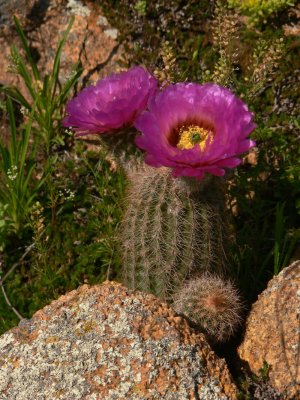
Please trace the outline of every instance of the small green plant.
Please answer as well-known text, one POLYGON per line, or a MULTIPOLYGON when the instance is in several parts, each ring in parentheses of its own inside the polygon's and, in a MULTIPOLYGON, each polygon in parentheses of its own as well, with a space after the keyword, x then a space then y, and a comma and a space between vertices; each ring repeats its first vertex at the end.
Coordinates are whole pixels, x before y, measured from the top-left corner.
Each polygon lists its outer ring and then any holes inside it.
POLYGON ((8 221, 7 217, 6 212, 8 205, 9 204, 6 204, 0 203, 0 252, 2 252, 4 250, 5 246, 5 239, 8 229, 9 222, 8 221))
POLYGON ((276 205, 275 219, 274 234, 274 243, 273 248, 270 252, 268 257, 266 257, 265 263, 267 263, 271 257, 274 261, 274 268, 273 272, 276 276, 281 270, 281 269, 287 266, 296 247, 296 245, 299 240, 299 232, 290 232, 286 229, 286 225, 285 208, 286 204, 283 202, 276 205))
POLYGON ((51 146, 55 143, 61 143, 62 139, 59 129, 59 123, 62 117, 62 109, 69 93, 80 77, 82 70, 79 63, 75 64, 66 81, 61 85, 59 81, 60 60, 63 48, 75 18, 72 18, 58 45, 53 64, 52 70, 50 74, 45 74, 43 78, 32 56, 28 42, 17 17, 14 17, 17 32, 21 40, 26 59, 23 58, 15 45, 11 49, 11 56, 12 64, 10 68, 11 72, 18 74, 23 80, 25 84, 32 102, 30 103, 20 91, 17 87, 13 87, 5 86, 1 87, 1 91, 16 101, 22 106, 22 110, 24 114, 29 114, 35 122, 32 127, 32 130, 39 139, 41 139, 45 147, 46 154, 50 156, 51 146))
POLYGON ((251 22, 257 24, 261 22, 265 22, 268 17, 290 6, 292 6, 296 3, 292 0, 228 0, 228 5, 239 10, 246 15, 250 17, 251 22))
POLYGON ((28 90, 31 101, 30 103, 17 87, 3 86, 0 89, 8 97, 6 103, 2 107, 3 111, 7 113, 11 134, 8 145, 0 139, 0 150, 1 154, 0 165, 2 173, 0 183, 0 200, 5 208, 5 226, 15 233, 19 233, 26 222, 31 206, 43 184, 46 177, 49 173, 55 160, 50 154, 51 147, 54 143, 61 142, 59 125, 64 104, 70 91, 79 78, 81 71, 79 64, 75 65, 72 72, 66 82, 60 88, 59 79, 60 61, 62 50, 73 23, 72 18, 58 46, 51 73, 44 76, 43 80, 31 53, 29 45, 18 19, 14 17, 17 32, 21 40, 26 59, 22 57, 19 51, 14 45, 11 49, 11 57, 12 61, 11 70, 22 78, 28 90), (12 100, 20 104, 25 123, 19 128, 17 127, 12 100), (44 165, 38 165, 37 160, 38 155, 46 154, 43 159, 44 165))
POLYGON ((1 152, 0 165, 1 174, 0 179, 0 201, 4 207, 2 210, 5 217, 5 226, 14 232, 19 234, 25 222, 32 204, 37 194, 43 183, 44 175, 37 179, 36 176, 36 143, 30 144, 31 127, 32 127, 31 115, 29 121, 18 135, 12 102, 8 97, 6 103, 11 133, 9 145, 5 145, 0 138, 0 154, 1 152))
POLYGON ((138 14, 142 16, 145 16, 146 14, 147 8, 147 4, 146 0, 141 0, 137 1, 137 2, 134 7, 138 14))
POLYGON ((81 70, 78 62, 64 85, 59 82, 60 72, 60 60, 62 49, 72 25, 72 19, 58 46, 50 75, 43 75, 34 62, 27 40, 18 20, 14 19, 22 43, 25 56, 23 59, 18 49, 12 47, 13 71, 23 79, 28 91, 26 99, 17 87, 2 86, 1 90, 6 96, 6 101, 0 103, 2 114, 7 117, 10 129, 10 135, 0 140, 0 283, 3 294, 0 298, 0 331, 8 329, 16 323, 20 316, 29 316, 54 298, 84 282, 96 283, 105 279, 109 276, 115 277, 120 267, 115 247, 114 231, 120 219, 120 211, 119 201, 124 185, 124 179, 120 172, 110 169, 110 163, 104 160, 106 154, 90 154, 82 143, 70 141, 67 152, 58 152, 62 147, 66 132, 60 125, 67 97, 80 76, 81 70), (22 120, 16 117, 19 105, 21 106, 22 120))
POLYGON ((270 369, 270 365, 264 360, 263 362, 263 366, 261 367, 259 371, 260 375, 260 377, 263 381, 267 381, 269 376, 270 369))
POLYGON ((284 48, 285 46, 283 37, 270 40, 262 39, 258 40, 250 59, 244 78, 244 82, 243 83, 248 101, 253 99, 264 91, 276 75, 277 69, 280 61, 284 55, 284 48))
POLYGON ((265 360, 262 366, 259 370, 259 375, 251 374, 243 370, 243 375, 239 377, 238 382, 238 386, 241 391, 239 392, 238 397, 239 400, 250 400, 254 399, 275 400, 282 400, 282 394, 278 392, 270 385, 269 380, 269 376, 270 366, 265 360))
POLYGON ((231 86, 234 79, 235 69, 235 63, 236 65, 238 55, 237 44, 239 36, 239 25, 238 15, 232 12, 219 1, 218 0, 215 10, 215 16, 212 23, 213 45, 217 52, 218 52, 219 58, 214 65, 212 74, 209 72, 205 75, 203 77, 205 81, 212 81, 223 86, 231 86))

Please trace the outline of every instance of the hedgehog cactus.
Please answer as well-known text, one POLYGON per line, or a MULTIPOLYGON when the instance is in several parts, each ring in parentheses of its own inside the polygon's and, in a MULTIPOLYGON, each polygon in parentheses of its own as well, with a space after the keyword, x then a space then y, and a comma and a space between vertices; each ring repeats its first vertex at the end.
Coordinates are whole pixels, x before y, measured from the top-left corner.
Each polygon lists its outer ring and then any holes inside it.
POLYGON ((226 332, 231 332, 236 323, 240 304, 233 287, 219 279, 208 278, 207 272, 224 275, 227 266, 225 251, 227 235, 224 200, 221 182, 226 168, 233 168, 241 163, 240 155, 256 144, 248 137, 255 127, 252 114, 244 103, 229 90, 215 84, 177 83, 158 89, 156 79, 141 67, 135 67, 126 72, 111 76, 84 90, 66 106, 68 115, 62 123, 74 129, 77 136, 99 133, 108 148, 122 161, 125 146, 128 151, 133 125, 142 134, 135 137, 135 144, 146 152, 145 163, 155 168, 140 167, 130 172, 131 163, 125 162, 131 183, 128 196, 128 204, 121 230, 121 242, 123 247, 124 279, 129 287, 153 293, 164 300, 175 304, 185 314, 191 318, 219 340, 224 340, 226 332))
POLYGON ((128 205, 124 218, 121 231, 121 242, 123 246, 124 281, 130 288, 151 292, 166 301, 170 301, 174 293, 179 290, 183 282, 196 273, 208 271, 224 272, 226 260, 224 249, 224 244, 226 240, 223 206, 223 199, 220 178, 210 177, 200 182, 187 178, 174 179, 167 168, 158 169, 143 168, 130 174, 131 185, 128 195, 128 205))
POLYGON ((242 303, 237 291, 231 281, 227 281, 220 277, 211 275, 206 273, 187 282, 174 296, 174 307, 177 312, 183 314, 196 324, 202 328, 209 336, 213 340, 222 342, 228 340, 236 330, 240 324, 242 311, 242 303))

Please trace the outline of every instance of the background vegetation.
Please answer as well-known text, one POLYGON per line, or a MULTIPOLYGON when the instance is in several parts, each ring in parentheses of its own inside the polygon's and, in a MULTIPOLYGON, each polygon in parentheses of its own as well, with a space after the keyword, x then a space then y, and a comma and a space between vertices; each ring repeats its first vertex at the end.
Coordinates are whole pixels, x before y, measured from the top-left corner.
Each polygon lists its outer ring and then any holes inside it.
MULTIPOLYGON (((227 203, 232 223, 232 271, 249 306, 264 288, 270 278, 293 260, 299 258, 300 220, 300 131, 299 38, 284 35, 283 27, 288 21, 287 16, 292 4, 286 1, 244 2, 239 7, 233 0, 226 3, 192 0, 185 2, 177 0, 150 2, 146 1, 104 0, 102 4, 105 14, 112 24, 120 30, 127 56, 127 65, 143 64, 156 73, 160 80, 214 81, 232 89, 248 103, 255 116, 257 128, 252 137, 257 141, 257 148, 244 158, 243 164, 228 177, 227 203)), ((100 283, 108 277, 118 279, 121 265, 116 238, 116 231, 122 215, 122 201, 126 184, 125 176, 101 146, 93 148, 81 141, 77 141, 61 125, 65 103, 73 94, 73 88, 82 73, 79 63, 74 66, 62 88, 59 79, 60 58, 72 21, 58 46, 51 75, 45 75, 37 69, 21 26, 16 19, 16 28, 22 40, 25 57, 21 56, 20 49, 12 48, 12 72, 21 75, 32 99, 28 102, 18 88, 1 87, 1 114, 9 123, 10 131, 6 138, 0 138, 0 334, 18 323, 19 317, 28 317, 52 300, 84 283, 100 283)))

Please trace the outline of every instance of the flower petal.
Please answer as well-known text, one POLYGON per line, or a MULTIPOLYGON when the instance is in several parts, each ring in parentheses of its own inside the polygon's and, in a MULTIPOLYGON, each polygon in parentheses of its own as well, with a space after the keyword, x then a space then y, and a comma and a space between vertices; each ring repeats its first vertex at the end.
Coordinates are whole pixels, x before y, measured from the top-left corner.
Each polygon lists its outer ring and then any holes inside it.
POLYGON ((67 115, 62 122, 63 126, 72 127, 80 135, 92 133, 104 133, 121 127, 127 124, 133 124, 134 119, 145 109, 150 98, 154 95, 157 90, 157 80, 142 67, 137 66, 132 68, 125 72, 114 74, 97 82, 96 86, 90 86, 82 90, 75 98, 68 102, 66 109, 67 115))
POLYGON ((135 127, 142 132, 142 135, 136 138, 136 144, 148 153, 145 161, 150 165, 157 167, 164 166, 172 168, 173 177, 184 176, 192 176, 199 180, 203 178, 205 173, 221 176, 226 172, 223 168, 233 168, 240 164, 241 160, 237 156, 255 146, 255 142, 247 138, 255 128, 253 121, 253 113, 249 111, 247 105, 228 89, 211 83, 201 85, 194 83, 180 83, 171 85, 151 99, 148 105, 150 111, 144 111, 135 121, 135 127), (199 144, 195 144, 193 148, 183 149, 177 148, 174 138, 180 127, 193 125, 212 128, 212 138, 201 151, 199 144))

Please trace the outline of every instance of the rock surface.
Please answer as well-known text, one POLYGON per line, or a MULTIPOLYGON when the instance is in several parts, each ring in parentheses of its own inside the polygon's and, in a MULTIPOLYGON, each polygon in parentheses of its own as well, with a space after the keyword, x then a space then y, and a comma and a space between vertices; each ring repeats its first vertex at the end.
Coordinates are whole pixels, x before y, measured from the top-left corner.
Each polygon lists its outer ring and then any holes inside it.
POLYGON ((300 399, 300 261, 296 261, 272 279, 269 283, 267 288, 259 297, 253 307, 247 320, 245 338, 238 351, 241 358, 249 363, 249 367, 255 374, 259 374, 259 371, 262 367, 265 360, 270 367, 269 376, 271 385, 277 390, 282 393, 285 399, 300 399))
POLYGON ((23 23, 27 16, 30 16, 30 12, 38 2, 37 0, 9 0, 11 1, 4 0, 0 0, 0 31, 8 33, 12 27, 13 23, 12 15, 17 15, 18 17, 23 23))
POLYGON ((20 324, 0 337, 0 396, 1 400, 64 399, 69 400, 84 399, 95 400, 122 399, 141 400, 145 399, 214 400, 236 399, 236 389, 231 379, 224 361, 217 358, 206 342, 203 335, 194 332, 183 318, 176 316, 175 312, 154 297, 140 292, 135 293, 116 283, 106 282, 101 285, 90 287, 86 285, 61 297, 35 314, 31 320, 22 320, 20 324))
MULTIPOLYGON (((79 59, 83 68, 83 72, 77 87, 77 91, 88 84, 120 70, 119 62, 122 58, 123 48, 117 41, 118 31, 110 26, 107 20, 103 15, 98 2, 85 0, 0 0, 0 49, 1 53, 0 62, 0 86, 7 85, 16 86, 26 98, 29 98, 27 89, 22 79, 17 74, 12 72, 12 63, 10 55, 10 48, 14 45, 23 53, 21 43, 14 26, 13 15, 18 17, 28 39, 31 50, 42 77, 51 71, 58 44, 72 17, 74 17, 74 22, 61 56, 60 79, 62 84, 72 72, 72 67, 79 59)), ((7 137, 9 130, 6 120, 0 109, 0 131, 1 137, 7 137)), ((0 101, 3 101, 3 96, 0 96, 0 101)))
POLYGON ((7 71, 10 64, 10 46, 14 44, 20 47, 20 43, 15 31, 12 16, 17 14, 28 37, 30 46, 37 61, 39 69, 44 73, 49 72, 52 67, 55 52, 58 43, 72 16, 75 18, 69 37, 62 53, 61 72, 61 80, 65 79, 70 72, 72 65, 80 59, 84 70, 82 78, 82 84, 94 81, 120 69, 116 62, 121 58, 121 49, 116 40, 118 35, 117 30, 110 27, 97 2, 90 1, 70 0, 33 0, 27 1, 21 0, 9 2, 0 0, 0 47, 2 56, 0 60, 0 84, 13 84, 22 89, 21 83, 16 75, 7 71), (13 4, 18 2, 18 7, 13 4))

